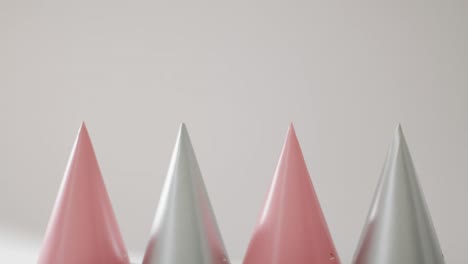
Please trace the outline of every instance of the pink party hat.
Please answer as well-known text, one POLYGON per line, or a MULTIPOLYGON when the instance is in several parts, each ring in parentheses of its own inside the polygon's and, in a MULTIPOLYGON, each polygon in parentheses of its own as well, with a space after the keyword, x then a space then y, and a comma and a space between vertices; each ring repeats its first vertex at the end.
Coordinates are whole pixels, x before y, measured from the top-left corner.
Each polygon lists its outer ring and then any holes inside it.
POLYGON ((129 260, 110 201, 85 124, 83 122, 73 148, 47 230, 42 250, 39 257, 38 264, 128 264, 129 260))
POLYGON ((269 193, 263 211, 251 240, 243 264, 339 264, 340 262, 317 197, 310 178, 294 129, 291 123, 269 193))

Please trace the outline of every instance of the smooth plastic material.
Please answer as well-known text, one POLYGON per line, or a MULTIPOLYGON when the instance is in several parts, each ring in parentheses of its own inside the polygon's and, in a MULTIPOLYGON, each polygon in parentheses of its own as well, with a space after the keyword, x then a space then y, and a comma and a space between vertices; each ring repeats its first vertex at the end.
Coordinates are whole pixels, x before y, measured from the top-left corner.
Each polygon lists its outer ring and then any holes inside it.
POLYGON ((129 264, 129 259, 112 208, 86 127, 83 122, 70 157, 65 174, 46 233, 44 244, 37 264, 129 264))
POLYGON ((143 264, 228 264, 229 262, 224 246, 199 168, 185 125, 181 124, 180 129, 159 203, 149 241, 144 258, 143 264))
POLYGON ((418 181, 410 154, 400 126, 398 126, 381 176, 361 239, 355 254, 353 264, 444 264, 444 258, 418 181))
POLYGON ((263 211, 248 248, 243 264, 339 264, 340 261, 334 245, 308 172, 293 126, 291 125, 284 145, 276 172, 263 211))

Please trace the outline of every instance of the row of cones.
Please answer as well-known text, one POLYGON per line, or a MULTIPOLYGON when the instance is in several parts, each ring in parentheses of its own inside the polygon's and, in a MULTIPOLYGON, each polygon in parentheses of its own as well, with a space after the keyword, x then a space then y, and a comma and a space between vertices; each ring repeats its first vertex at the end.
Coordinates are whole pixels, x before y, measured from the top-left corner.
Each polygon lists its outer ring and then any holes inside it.
MULTIPOLYGON (((129 264, 129 260, 99 168, 87 129, 83 123, 76 140, 45 237, 44 244, 38 260, 38 264, 129 264)), ((291 124, 276 171, 262 214, 250 242, 243 264, 339 264, 340 262, 306 166, 294 129, 291 124)), ((356 264, 442 264, 444 260, 414 169, 412 161, 400 126, 399 125, 390 149, 365 227, 353 261, 356 264)), ((220 264, 229 262, 193 149, 185 125, 181 124, 179 133, 142 264, 220 264)))

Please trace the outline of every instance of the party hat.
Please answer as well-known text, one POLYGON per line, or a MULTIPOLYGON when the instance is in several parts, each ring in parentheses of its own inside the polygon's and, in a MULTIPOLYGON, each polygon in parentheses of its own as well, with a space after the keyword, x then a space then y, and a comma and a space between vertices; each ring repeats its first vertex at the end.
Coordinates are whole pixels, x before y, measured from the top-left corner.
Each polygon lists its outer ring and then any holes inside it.
POLYGON ((86 126, 83 122, 80 129, 72 151, 47 230, 42 250, 37 264, 128 264, 129 260, 105 186, 86 126))
POLYGON ((143 264, 228 264, 229 262, 213 212, 189 136, 186 127, 182 123, 180 129, 170 164, 166 180, 164 184, 149 241, 144 258, 143 264))
POLYGON ((339 264, 340 260, 337 254, 316 194, 311 181, 293 126, 291 125, 285 142, 271 187, 262 213, 248 248, 243 264, 339 264))
POLYGON ((398 126, 381 176, 361 239, 356 252, 353 263, 360 264, 444 264, 444 259, 420 186, 418 182, 413 164, 401 127, 398 126))

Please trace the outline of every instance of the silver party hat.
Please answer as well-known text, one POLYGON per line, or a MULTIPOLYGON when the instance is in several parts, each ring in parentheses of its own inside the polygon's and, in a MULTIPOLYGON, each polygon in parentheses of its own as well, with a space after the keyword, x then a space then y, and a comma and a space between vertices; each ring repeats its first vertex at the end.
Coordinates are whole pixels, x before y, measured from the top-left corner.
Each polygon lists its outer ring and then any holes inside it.
POLYGON ((394 140, 387 157, 368 217, 362 236, 353 260, 353 264, 441 264, 445 263, 444 259, 426 203, 418 181, 410 154, 400 124, 395 134, 394 140))
POLYGON ((224 246, 199 168, 185 125, 181 124, 180 129, 157 210, 149 242, 144 257, 143 264, 228 264, 229 262, 224 246))

